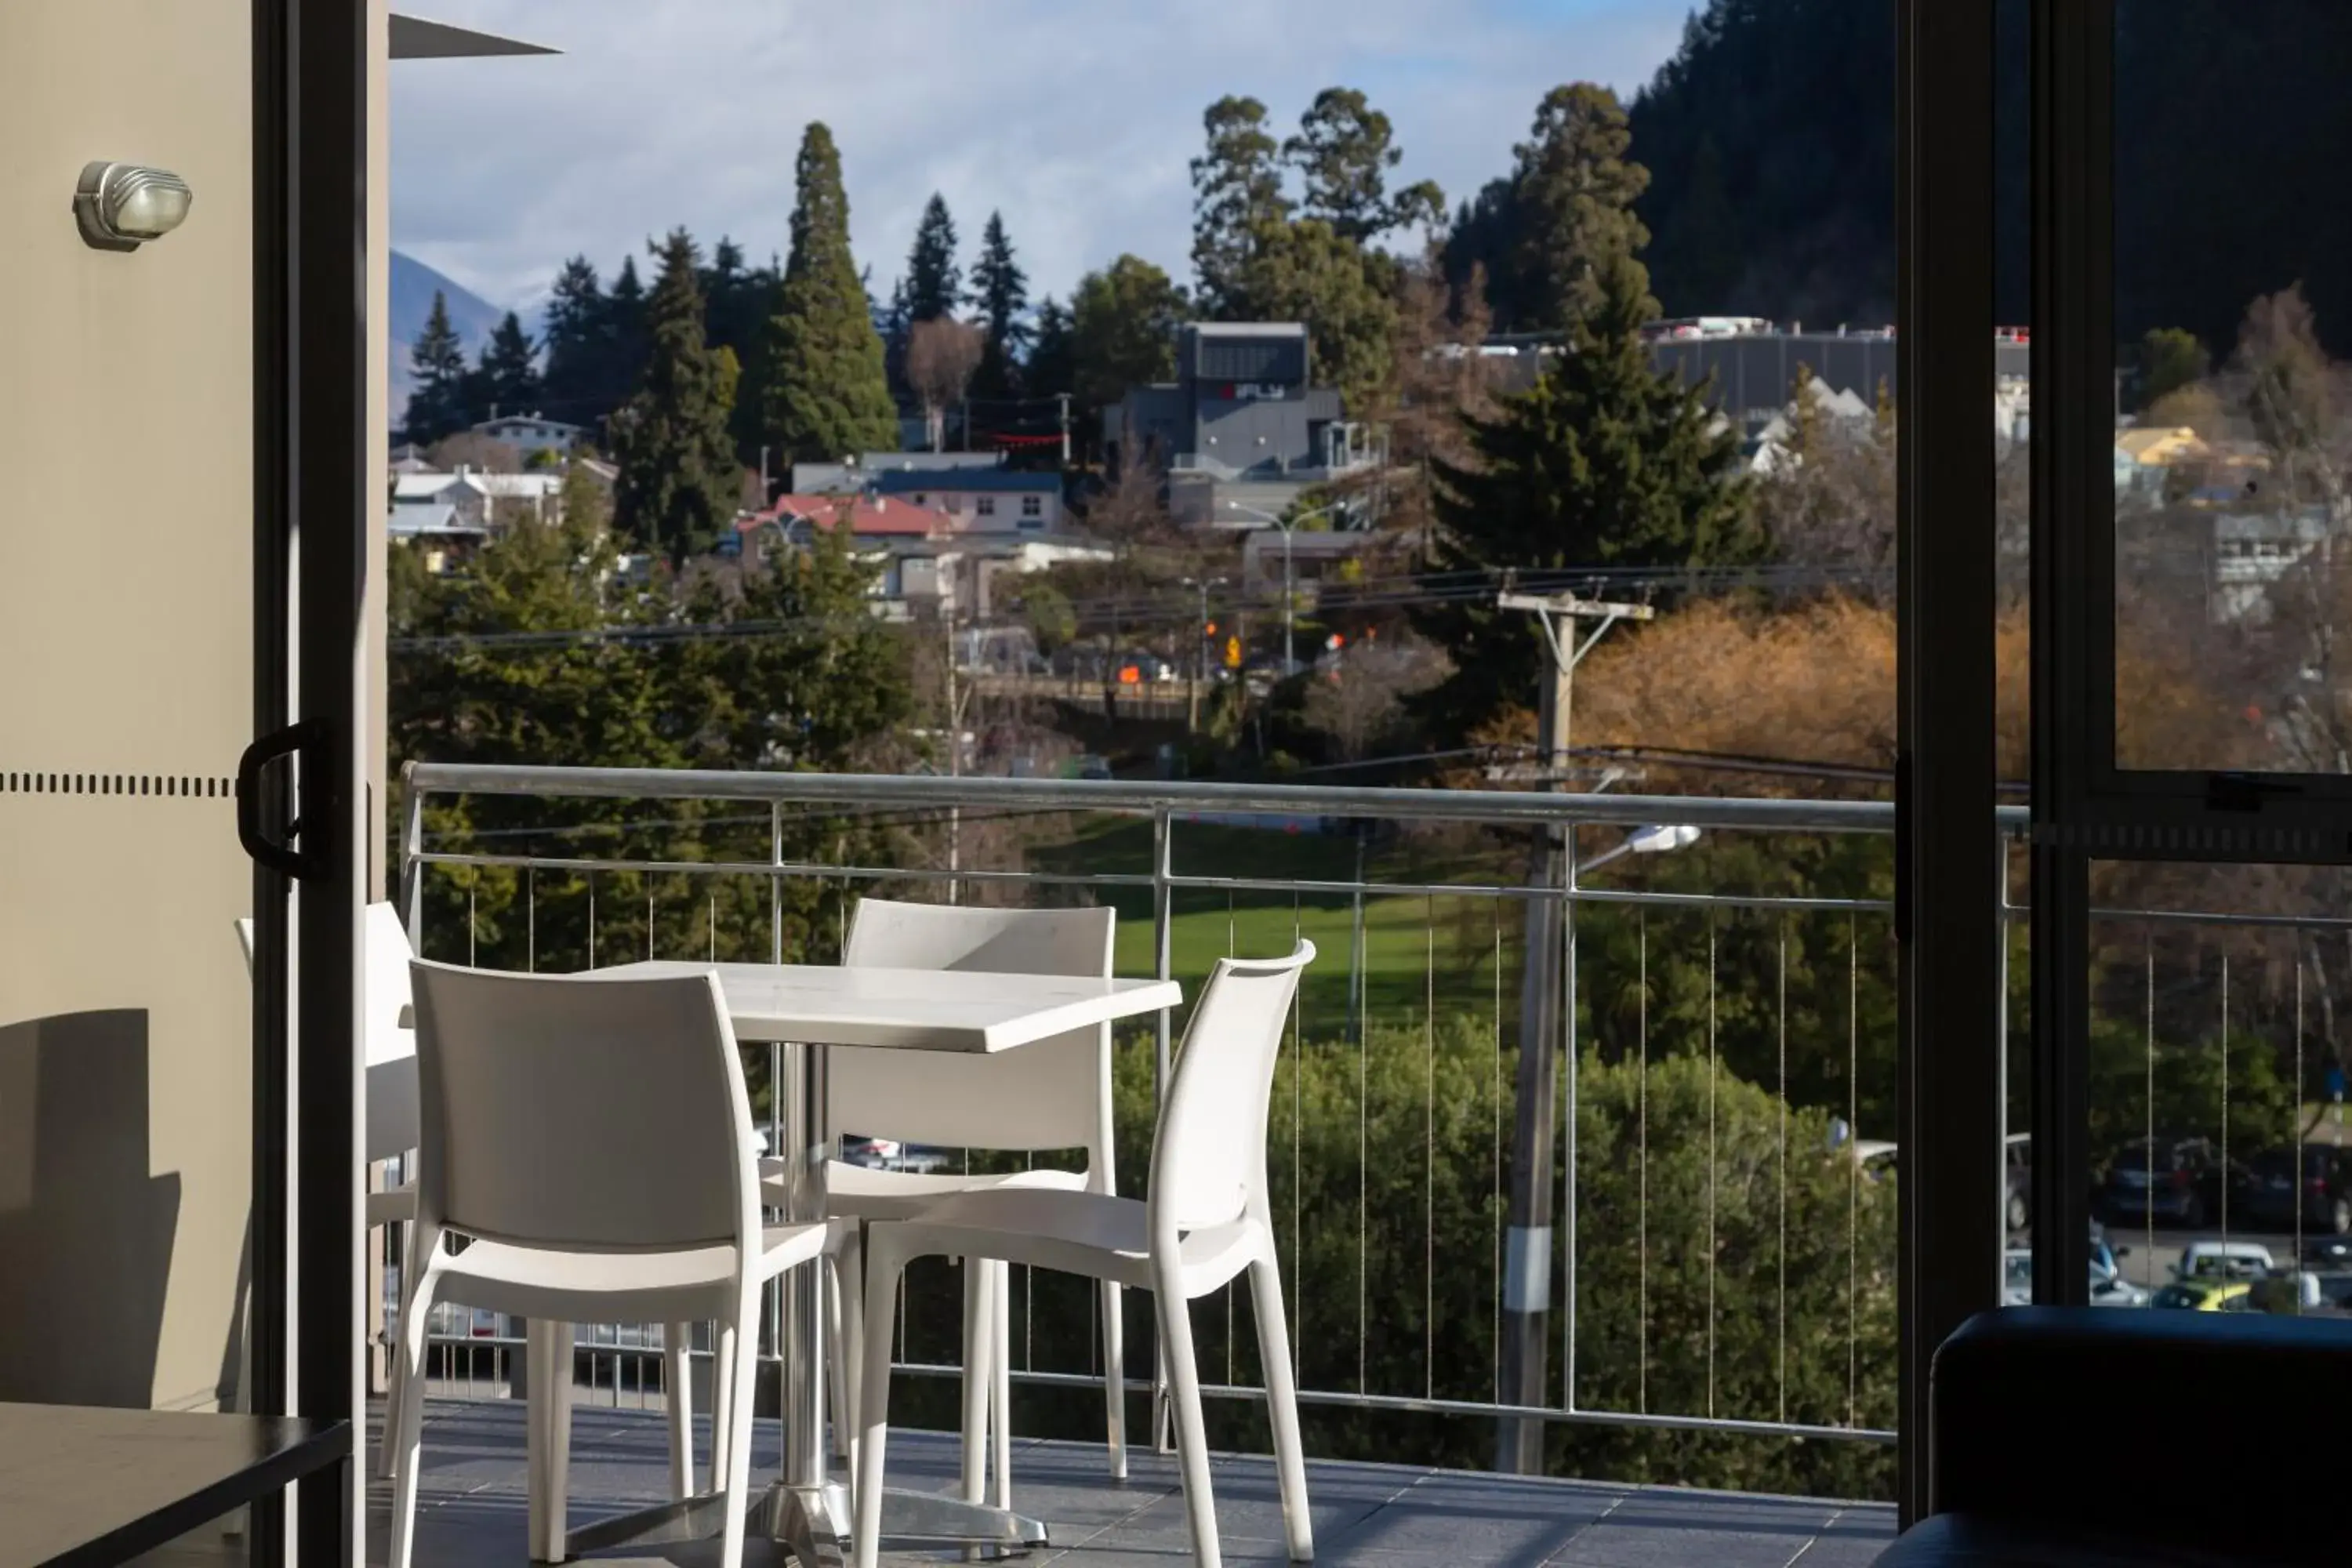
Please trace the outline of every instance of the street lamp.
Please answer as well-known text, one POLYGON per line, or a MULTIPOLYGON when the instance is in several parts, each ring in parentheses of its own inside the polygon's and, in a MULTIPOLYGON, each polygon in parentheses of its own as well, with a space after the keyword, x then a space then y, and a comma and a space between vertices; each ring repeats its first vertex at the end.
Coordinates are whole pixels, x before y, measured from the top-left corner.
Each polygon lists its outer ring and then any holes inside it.
POLYGON ((1210 592, 1228 586, 1228 580, 1223 578, 1194 579, 1189 577, 1182 580, 1184 586, 1196 589, 1200 596, 1199 635, 1196 639, 1196 657, 1188 704, 1188 735, 1196 730, 1200 689, 1205 681, 1210 634, 1208 603, 1210 592))
POLYGON ((1280 516, 1237 502, 1228 500, 1221 503, 1224 508, 1278 528, 1282 533, 1284 543, 1284 611, 1285 651, 1284 674, 1286 678, 1295 671, 1293 563, 1291 539, 1293 528, 1311 518, 1329 515, 1337 510, 1336 506, 1328 506, 1280 516))
POLYGON ((1628 835, 1622 842, 1577 867, 1579 874, 1595 869, 1628 854, 1640 855, 1668 853, 1689 847, 1699 839, 1703 830, 1693 825, 1654 825, 1642 827, 1628 835))

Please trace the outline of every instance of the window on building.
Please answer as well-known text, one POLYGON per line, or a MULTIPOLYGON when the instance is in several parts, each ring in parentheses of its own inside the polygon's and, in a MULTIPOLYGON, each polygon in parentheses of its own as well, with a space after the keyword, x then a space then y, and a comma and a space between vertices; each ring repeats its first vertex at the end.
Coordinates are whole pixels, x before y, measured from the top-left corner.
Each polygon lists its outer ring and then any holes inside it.
POLYGON ((1042 498, 1034 495, 1024 497, 1022 516, 1025 519, 1034 519, 1043 517, 1042 498))
POLYGON ((993 517, 996 509, 994 497, 983 497, 978 499, 976 505, 977 515, 986 517, 993 517))

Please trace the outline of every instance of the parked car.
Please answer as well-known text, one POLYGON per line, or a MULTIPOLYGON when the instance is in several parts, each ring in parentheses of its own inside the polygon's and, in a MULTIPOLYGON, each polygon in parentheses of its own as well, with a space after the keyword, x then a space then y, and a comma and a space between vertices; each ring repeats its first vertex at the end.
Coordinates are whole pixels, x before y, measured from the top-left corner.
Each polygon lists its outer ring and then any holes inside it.
POLYGON ((2252 1298, 2252 1280, 2217 1280, 2178 1281, 2165 1286, 2154 1293, 2150 1304, 2153 1308, 2232 1312, 2255 1310, 2252 1298))
POLYGON ((2114 1157, 2100 1192, 2100 1206, 2110 1221, 2168 1219, 2191 1230, 2204 1226, 2209 1215, 2221 1212, 2224 1184, 2221 1160, 2210 1139, 2161 1136, 2152 1141, 2142 1137, 2127 1144, 2114 1157))
POLYGON ((884 1139, 856 1137, 843 1139, 841 1157, 848 1163, 868 1167, 929 1174, 945 1170, 951 1162, 948 1151, 884 1139))
MULTIPOLYGON (((2098 1307, 2143 1307, 2148 1305, 2148 1293, 2121 1279, 2113 1268, 2111 1259, 2104 1268, 2100 1258, 2095 1254, 2089 1268, 2088 1304, 2098 1307)), ((2030 1249, 2013 1247, 2005 1253, 2004 1302, 2009 1305, 2025 1305, 2031 1302, 2032 1255, 2030 1249)))
POLYGON ((2255 1279, 2265 1278, 2277 1271, 2275 1259, 2265 1245, 2242 1241, 2194 1241, 2186 1247, 2173 1271, 2179 1280, 2255 1279))
POLYGON ((2242 1214, 2248 1225, 2292 1231, 2300 1210, 2303 1226, 2336 1236, 2352 1235, 2352 1157, 2333 1145, 2305 1144, 2297 1152, 2282 1148, 2263 1151, 2252 1158, 2232 1185, 2232 1216, 2242 1214))

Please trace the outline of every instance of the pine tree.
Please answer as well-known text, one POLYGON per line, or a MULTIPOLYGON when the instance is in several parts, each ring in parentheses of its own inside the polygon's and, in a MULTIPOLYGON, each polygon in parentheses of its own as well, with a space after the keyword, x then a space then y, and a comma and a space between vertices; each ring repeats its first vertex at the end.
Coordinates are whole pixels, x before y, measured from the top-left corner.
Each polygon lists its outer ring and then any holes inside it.
POLYGON ((797 199, 792 220, 792 250, 785 270, 777 310, 769 324, 761 398, 767 438, 782 462, 837 460, 856 451, 897 448, 898 417, 885 377, 881 340, 875 329, 869 301, 848 244, 848 209, 835 143, 823 122, 812 122, 805 132, 797 161, 797 199))
POLYGON ((971 395, 984 399, 1006 399, 1019 391, 1017 370, 1024 350, 1034 334, 1025 317, 1027 303, 1027 276, 1018 265, 1000 213, 992 211, 984 230, 981 253, 971 270, 968 302, 976 313, 986 334, 983 356, 972 384, 971 395))
POLYGON ((541 407, 552 416, 590 428, 596 428, 612 405, 603 401, 601 341, 607 307, 596 270, 583 255, 564 262, 553 284, 543 324, 544 363, 541 407))
POLYGON ((1278 144, 1266 128, 1266 107, 1256 99, 1228 96, 1211 105, 1202 117, 1208 148, 1190 164, 1194 195, 1194 225, 1192 258, 1195 277, 1194 299, 1204 312, 1223 320, 1246 319, 1254 309, 1246 295, 1244 270, 1263 229, 1288 220, 1293 205, 1283 194, 1278 144))
POLYGON ((905 278, 904 300, 908 325, 951 314, 960 298, 961 276, 956 258, 959 237, 943 197, 935 191, 926 205, 908 255, 905 278))
MULTIPOLYGON (((1764 553, 1747 482, 1736 478, 1738 436, 1714 421, 1699 391, 1654 366, 1640 333, 1650 302, 1639 270, 1620 260, 1601 273, 1597 304, 1574 325, 1569 348, 1528 391, 1507 399, 1495 416, 1465 418, 1472 460, 1462 464, 1435 459, 1438 530, 1427 566, 1434 574, 1603 566, 1694 567, 1753 562, 1764 553)), ((1423 606, 1412 616, 1417 629, 1446 648, 1455 667, 1447 679, 1413 700, 1421 715, 1445 742, 1458 742, 1510 710, 1534 708, 1542 660, 1539 635, 1530 616, 1466 601, 1423 606)))
MULTIPOLYGON (((741 247, 723 236, 700 279, 706 300, 707 334, 709 347, 731 350, 741 366, 743 385, 755 386, 762 383, 763 325, 775 309, 782 270, 772 262, 759 268, 746 267, 741 247)), ((740 396, 730 424, 739 459, 745 467, 756 467, 761 442, 760 408, 756 397, 740 396)))
POLYGON ((462 345, 450 320, 445 293, 436 289, 427 322, 411 348, 411 366, 415 381, 404 418, 405 434, 411 441, 427 445, 467 426, 467 370, 462 345))
POLYGON ((740 478, 728 428, 739 374, 732 351, 708 346, 697 267, 699 258, 691 237, 682 228, 673 231, 656 249, 661 268, 646 311, 649 351, 641 390, 611 420, 614 458, 620 469, 615 488, 616 526, 642 544, 657 548, 676 562, 708 552, 732 521, 740 493, 740 478))
POLYGON ((606 299, 601 344, 601 394, 608 409, 619 409, 641 385, 647 350, 647 302, 633 256, 625 258, 606 299))
POLYGON ((1059 301, 1048 295, 1038 307, 1030 352, 1023 366, 1022 383, 1031 397, 1046 397, 1073 392, 1075 384, 1075 345, 1071 311, 1059 301))
POLYGON ((1608 290, 1630 283, 1644 320, 1655 316, 1656 303, 1649 298, 1647 270, 1636 258, 1650 237, 1633 206, 1650 183, 1647 170, 1627 156, 1632 142, 1625 112, 1611 89, 1580 82, 1554 89, 1537 109, 1530 140, 1517 146, 1512 194, 1517 238, 1506 258, 1517 321, 1523 329, 1566 331, 1600 308, 1608 290))
POLYGON ((537 412, 541 400, 541 385, 536 364, 536 350, 516 313, 509 310, 484 345, 478 365, 479 389, 475 397, 482 418, 537 412))

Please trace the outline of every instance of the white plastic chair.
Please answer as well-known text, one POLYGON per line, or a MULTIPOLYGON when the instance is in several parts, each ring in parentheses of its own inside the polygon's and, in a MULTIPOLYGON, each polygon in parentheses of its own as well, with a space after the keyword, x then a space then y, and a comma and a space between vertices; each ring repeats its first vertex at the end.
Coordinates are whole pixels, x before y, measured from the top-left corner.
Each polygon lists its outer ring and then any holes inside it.
POLYGON ((1220 961, 1199 997, 1158 1119, 1147 1202, 1089 1192, 1003 1188, 947 1197, 909 1220, 872 1224, 866 1230, 867 1285, 856 1532, 856 1568, 875 1568, 881 1521, 893 1325, 898 1280, 908 1259, 933 1255, 1023 1263, 1153 1290, 1176 1424, 1179 1457, 1195 1560, 1213 1568, 1221 1562, 1188 1303, 1249 1272, 1291 1559, 1310 1561, 1312 1541, 1293 1373, 1265 1172, 1268 1105, 1282 1035, 1299 974, 1316 950, 1304 940, 1286 959, 1220 961))
MULTIPOLYGON (((925 1173, 870 1168, 835 1158, 825 1167, 828 1212, 861 1221, 902 1219, 955 1193, 1011 1188, 1115 1193, 1110 1038, 1107 1024, 990 1057, 834 1047, 829 1056, 830 1121, 819 1133, 827 1144, 845 1134, 992 1151, 1086 1150, 1085 1170, 1043 1169, 995 1174, 925 1173)), ((845 965, 1107 977, 1111 973, 1116 912, 1107 908, 1031 910, 948 906, 866 898, 856 906, 843 952, 845 965)), ((970 1502, 982 1500, 984 1438, 992 1435, 996 1506, 1010 1510, 1009 1268, 988 1263, 965 1272, 963 1493, 970 1502)), ((1102 1285, 1108 1444, 1113 1477, 1126 1477, 1123 1357, 1118 1285, 1102 1285)), ((834 1354, 836 1447, 844 1447, 856 1416, 856 1315, 844 1312, 848 1330, 834 1354)), ((771 1205, 783 1204, 783 1167, 772 1161, 762 1164, 771 1205)))
MULTIPOLYGON (((725 1381, 740 1391, 719 1443, 725 1515, 721 1568, 737 1568, 742 1559, 759 1305, 767 1282, 824 1256, 836 1227, 825 1223, 766 1226, 761 1213, 755 1131, 734 1036, 715 975, 638 979, 496 973, 414 961, 421 1121, 413 1278, 405 1281, 400 1333, 405 1367, 394 1480, 389 1568, 412 1568, 427 1313, 444 1300, 567 1326, 533 1368, 535 1559, 562 1557, 570 1409, 569 1377, 550 1376, 568 1356, 571 1322, 718 1321, 725 1381), (461 1253, 442 1246, 451 1231, 472 1238, 461 1253)), ((858 1274, 845 1268, 838 1283, 845 1305, 858 1301, 858 1274)))

